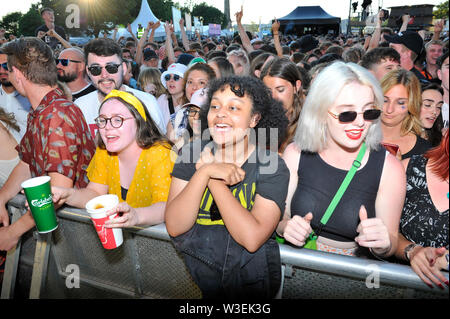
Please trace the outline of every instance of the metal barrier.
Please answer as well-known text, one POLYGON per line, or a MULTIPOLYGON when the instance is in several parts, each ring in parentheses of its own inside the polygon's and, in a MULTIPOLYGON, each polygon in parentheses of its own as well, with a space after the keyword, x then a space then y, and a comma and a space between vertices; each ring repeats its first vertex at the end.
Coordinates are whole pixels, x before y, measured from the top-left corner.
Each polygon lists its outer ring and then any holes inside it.
MULTIPOLYGON (((8 253, 1 296, 3 298, 12 298, 19 292, 24 295, 29 291, 28 298, 163 298, 190 299, 201 298, 201 292, 192 280, 182 260, 171 243, 164 224, 143 228, 135 227, 124 230, 124 243, 120 247, 110 251, 103 248, 85 210, 65 207, 57 211, 59 227, 50 234, 43 236, 35 232, 23 237, 17 248, 8 253)), ((448 286, 441 290, 436 287, 431 289, 406 265, 392 263, 295 248, 287 245, 280 245, 280 249, 284 278, 280 296, 285 299, 322 298, 449 298, 448 286)), ((9 203, 8 208, 14 219, 24 212, 24 195, 18 195, 9 203)))

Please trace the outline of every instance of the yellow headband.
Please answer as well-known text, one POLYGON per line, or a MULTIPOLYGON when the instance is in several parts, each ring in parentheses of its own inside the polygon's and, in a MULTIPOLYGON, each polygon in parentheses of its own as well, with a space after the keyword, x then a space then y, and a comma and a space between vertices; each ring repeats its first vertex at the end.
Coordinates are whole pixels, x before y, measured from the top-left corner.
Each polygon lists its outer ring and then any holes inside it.
POLYGON ((134 107, 142 117, 145 121, 147 120, 144 108, 141 102, 133 95, 125 91, 113 90, 104 98, 103 102, 104 102, 108 99, 114 97, 119 97, 134 107))

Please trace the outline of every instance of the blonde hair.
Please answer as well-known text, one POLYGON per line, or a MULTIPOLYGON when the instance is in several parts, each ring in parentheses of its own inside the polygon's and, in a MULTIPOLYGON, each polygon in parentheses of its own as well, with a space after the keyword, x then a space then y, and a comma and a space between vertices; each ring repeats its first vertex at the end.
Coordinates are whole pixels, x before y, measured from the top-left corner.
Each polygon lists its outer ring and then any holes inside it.
POLYGON ((419 136, 422 134, 422 127, 420 119, 421 103, 422 105, 421 88, 420 83, 416 76, 411 72, 403 69, 399 69, 390 72, 384 76, 381 82, 381 86, 384 94, 397 85, 401 85, 405 87, 408 93, 408 114, 402 122, 401 129, 401 134, 405 135, 411 132, 419 136))
POLYGON ((138 83, 141 90, 144 91, 145 86, 149 84, 154 84, 156 88, 155 97, 156 98, 157 98, 163 94, 168 94, 167 90, 164 87, 161 81, 161 72, 156 68, 144 68, 140 73, 138 79, 138 83))
MULTIPOLYGON (((374 107, 382 109, 384 100, 381 88, 375 77, 366 69, 356 64, 337 61, 328 66, 319 73, 312 84, 302 109, 300 116, 298 125, 294 139, 294 143, 302 150, 312 152, 319 152, 323 150, 327 147, 328 128, 327 123, 328 110, 333 104, 343 88, 347 85, 355 82, 370 87, 373 91, 375 99, 374 107)), ((365 139, 366 144, 369 150, 377 150, 382 140, 382 135, 380 119, 374 120, 369 129, 365 139)))

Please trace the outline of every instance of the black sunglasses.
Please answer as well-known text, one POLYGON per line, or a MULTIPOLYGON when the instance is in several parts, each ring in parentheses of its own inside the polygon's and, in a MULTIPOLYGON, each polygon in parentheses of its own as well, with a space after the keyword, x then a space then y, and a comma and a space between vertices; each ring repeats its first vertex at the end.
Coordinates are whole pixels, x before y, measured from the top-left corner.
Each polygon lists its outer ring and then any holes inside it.
MULTIPOLYGON (((120 64, 109 63, 104 67, 109 74, 113 74, 117 73, 119 68, 122 65, 120 64)), ((101 74, 102 70, 103 67, 99 65, 94 65, 89 67, 88 68, 89 72, 94 76, 97 76, 101 74)))
MULTIPOLYGON (((179 81, 181 77, 178 75, 177 74, 173 74, 173 80, 175 81, 179 81)), ((167 83, 168 80, 169 82, 171 78, 171 74, 166 74, 164 78, 167 83)))
POLYGON ((80 61, 68 59, 55 59, 56 64, 57 66, 60 62, 62 66, 68 66, 69 64, 69 62, 80 63, 82 62, 80 61))
POLYGON ((374 109, 370 109, 363 112, 349 111, 344 112, 337 114, 335 114, 329 111, 327 112, 331 115, 336 119, 343 123, 347 123, 352 122, 356 119, 357 115, 362 113, 363 115, 364 120, 369 121, 375 120, 380 117, 381 111, 382 110, 374 109))
POLYGON ((7 62, 0 64, 2 68, 6 70, 7 71, 9 71, 7 66, 7 62))

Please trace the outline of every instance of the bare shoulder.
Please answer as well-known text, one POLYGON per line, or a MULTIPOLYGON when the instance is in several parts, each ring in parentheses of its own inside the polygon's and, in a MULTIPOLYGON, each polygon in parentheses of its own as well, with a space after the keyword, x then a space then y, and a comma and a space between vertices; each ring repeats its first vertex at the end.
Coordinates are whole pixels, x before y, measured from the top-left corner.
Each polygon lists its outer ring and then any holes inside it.
POLYGON ((300 157, 301 151, 295 143, 290 143, 286 148, 282 155, 282 157, 289 169, 289 170, 293 169, 297 169, 300 157))
POLYGON ((406 181, 406 177, 405 168, 402 162, 393 155, 389 153, 388 153, 386 157, 385 163, 384 165, 382 177, 384 177, 392 181, 392 179, 400 179, 401 182, 406 181))

